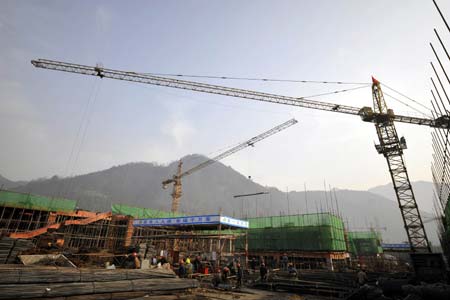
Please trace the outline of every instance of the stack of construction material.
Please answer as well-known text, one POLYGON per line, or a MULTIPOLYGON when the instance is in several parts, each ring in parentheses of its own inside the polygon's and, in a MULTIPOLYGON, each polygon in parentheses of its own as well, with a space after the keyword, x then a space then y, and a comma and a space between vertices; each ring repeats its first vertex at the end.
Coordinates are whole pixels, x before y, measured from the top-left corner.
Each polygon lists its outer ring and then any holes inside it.
POLYGON ((271 284, 273 290, 282 290, 292 292, 296 292, 304 294, 319 295, 331 297, 342 298, 352 293, 354 289, 351 287, 324 282, 301 280, 275 279, 271 284))
POLYGON ((142 270, 132 270, 118 269, 114 270, 98 269, 82 269, 45 266, 35 266, 31 267, 18 265, 5 265, 0 267, 0 299, 27 299, 50 298, 61 300, 82 299, 103 299, 127 299, 144 296, 148 294, 171 294, 185 291, 198 287, 197 280, 183 279, 177 278, 174 272, 160 269, 142 270))
POLYGON ((7 237, 0 238, 0 264, 7 264, 14 263, 18 254, 23 252, 34 247, 34 244, 29 240, 19 239, 15 239, 7 237))
POLYGON ((285 271, 280 271, 275 273, 269 277, 269 282, 261 282, 257 280, 254 287, 274 290, 294 292, 304 294, 319 295, 340 298, 346 297, 354 291, 356 282, 356 273, 336 272, 324 271, 316 270, 314 271, 300 270, 298 277, 292 277, 285 271))
MULTIPOLYGON (((336 286, 355 287, 357 282, 357 276, 356 272, 332 272, 325 270, 300 270, 299 279, 307 281, 311 281, 325 283, 336 286)), ((368 277, 371 277, 370 274, 367 274, 368 277)))

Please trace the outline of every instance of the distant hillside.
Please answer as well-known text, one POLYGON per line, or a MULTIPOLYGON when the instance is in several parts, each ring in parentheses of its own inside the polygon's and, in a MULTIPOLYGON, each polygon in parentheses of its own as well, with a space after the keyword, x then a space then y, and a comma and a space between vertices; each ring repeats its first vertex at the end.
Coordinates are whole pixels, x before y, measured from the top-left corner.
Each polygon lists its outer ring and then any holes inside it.
MULTIPOLYGON (((416 181, 411 183, 416 200, 420 209, 427 212, 432 213, 434 212, 433 205, 433 183, 424 181, 416 181)), ((388 183, 388 184, 380 186, 375 187, 368 190, 368 191, 382 196, 393 201, 397 201, 393 187, 392 183, 388 183)))
MULTIPOLYGON (((364 191, 336 190, 338 206, 335 200, 331 201, 329 195, 322 191, 296 192, 284 193, 275 188, 264 187, 250 180, 233 169, 220 163, 216 163, 183 179, 183 194, 181 202, 181 211, 193 213, 216 213, 221 212, 238 217, 306 213, 325 211, 339 212, 348 221, 351 228, 384 227, 388 229, 382 232, 386 241, 395 242, 406 240, 400 213, 396 202, 374 193, 364 191), (243 198, 234 198, 233 195, 259 192, 268 190, 270 194, 243 198)), ((171 189, 162 190, 161 181, 168 178, 176 171, 177 161, 166 166, 149 163, 131 163, 92 173, 69 178, 61 178, 55 177, 45 180, 33 181, 14 190, 50 196, 60 196, 77 200, 79 208, 100 211, 109 210, 111 203, 124 203, 137 206, 169 210, 171 202, 171 189)), ((183 158, 185 170, 208 158, 198 155, 191 155, 183 158)), ((432 223, 427 223, 428 233, 433 242, 437 244, 436 226, 432 223)), ((424 212, 424 217, 430 217, 430 214, 424 212)))
POLYGON ((7 189, 9 189, 17 187, 21 185, 23 185, 27 183, 26 181, 12 181, 6 178, 1 175, 0 176, 0 188, 7 189))

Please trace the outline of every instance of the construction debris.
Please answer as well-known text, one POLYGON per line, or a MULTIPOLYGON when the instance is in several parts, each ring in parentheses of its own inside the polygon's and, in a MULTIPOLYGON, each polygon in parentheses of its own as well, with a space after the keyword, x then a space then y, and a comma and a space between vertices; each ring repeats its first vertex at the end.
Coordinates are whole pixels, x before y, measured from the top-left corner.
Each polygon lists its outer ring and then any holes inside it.
POLYGON ((18 257, 20 261, 23 265, 35 265, 56 266, 63 267, 76 268, 76 265, 75 265, 68 259, 62 254, 44 254, 42 255, 19 255, 18 257))

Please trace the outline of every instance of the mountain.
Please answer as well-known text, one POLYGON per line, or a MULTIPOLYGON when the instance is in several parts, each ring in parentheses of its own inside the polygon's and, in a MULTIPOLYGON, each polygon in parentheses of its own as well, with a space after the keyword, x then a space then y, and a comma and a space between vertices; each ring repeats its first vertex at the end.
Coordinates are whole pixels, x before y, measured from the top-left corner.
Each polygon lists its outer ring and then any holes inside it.
MULTIPOLYGON (((396 203, 378 194, 366 191, 337 190, 334 197, 323 191, 314 191, 302 192, 292 191, 287 194, 275 188, 261 186, 229 167, 219 162, 183 178, 183 194, 179 211, 202 214, 219 212, 236 217, 277 215, 331 211, 342 215, 351 229, 362 229, 370 226, 387 228, 382 233, 386 242, 400 242, 406 240, 400 213, 396 203), (249 197, 234 198, 235 195, 252 193, 265 191, 269 194, 249 197)), ((79 208, 97 211, 108 211, 112 203, 122 203, 142 207, 169 210, 171 205, 171 189, 163 190, 161 184, 162 180, 169 178, 175 173, 178 161, 167 165, 140 162, 113 167, 109 169, 69 178, 60 178, 56 176, 49 179, 32 181, 13 190, 49 196, 62 197, 77 200, 79 208)), ((184 171, 208 158, 198 155, 191 155, 182 158, 184 171)), ((434 243, 438 242, 435 223, 426 224, 429 237, 434 243)), ((423 212, 424 219, 432 216, 428 213, 423 212)))
POLYGON ((27 183, 26 181, 13 181, 6 178, 1 175, 0 176, 0 188, 3 189, 9 189, 17 187, 23 185, 27 183))
MULTIPOLYGON (((417 203, 421 210, 425 211, 433 215, 434 210, 433 205, 433 191, 434 187, 432 182, 422 181, 416 181, 411 183, 413 190, 417 203)), ((368 190, 368 191, 382 196, 393 201, 397 201, 395 193, 393 187, 392 183, 388 183, 388 184, 375 187, 368 190)))

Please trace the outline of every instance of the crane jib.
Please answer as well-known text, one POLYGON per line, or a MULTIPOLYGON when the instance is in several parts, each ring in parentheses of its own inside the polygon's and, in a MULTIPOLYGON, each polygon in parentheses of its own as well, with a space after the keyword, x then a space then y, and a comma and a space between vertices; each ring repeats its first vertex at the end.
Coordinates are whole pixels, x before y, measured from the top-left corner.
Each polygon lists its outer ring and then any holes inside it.
POLYGON ((388 119, 392 121, 426 126, 438 128, 450 128, 450 117, 445 115, 435 119, 419 118, 410 116, 379 114, 369 111, 372 108, 365 107, 361 108, 318 101, 302 98, 291 97, 249 90, 234 88, 191 81, 170 78, 139 73, 109 69, 97 66, 95 67, 42 59, 30 61, 35 67, 60 71, 120 80, 188 90, 200 92, 267 102, 320 110, 349 114, 354 115, 359 115, 365 122, 383 122, 388 119))

